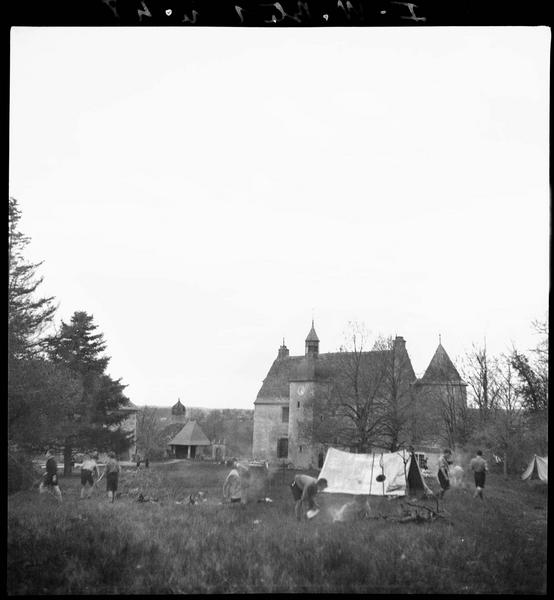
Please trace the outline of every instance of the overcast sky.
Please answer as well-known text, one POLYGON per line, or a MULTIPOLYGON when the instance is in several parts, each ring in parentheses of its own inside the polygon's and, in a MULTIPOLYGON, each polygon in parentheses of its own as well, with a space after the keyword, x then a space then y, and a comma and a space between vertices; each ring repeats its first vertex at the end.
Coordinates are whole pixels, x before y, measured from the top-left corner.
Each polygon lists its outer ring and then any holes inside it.
POLYGON ((416 374, 423 373, 439 341, 455 361, 483 338, 493 354, 510 350, 512 342, 525 351, 537 342, 530 321, 546 316, 549 286, 549 215, 548 132, 550 31, 546 28, 261 28, 17 28, 11 31, 10 194, 18 199, 23 214, 20 228, 31 238, 28 259, 44 261, 42 294, 54 295, 59 303, 58 320, 68 321, 76 309, 92 313, 108 344, 110 374, 128 384, 126 393, 135 404, 172 405, 179 397, 186 406, 250 408, 284 337, 292 355, 302 354, 313 314, 322 352, 337 351, 349 320, 363 322, 373 334, 404 335, 416 374))

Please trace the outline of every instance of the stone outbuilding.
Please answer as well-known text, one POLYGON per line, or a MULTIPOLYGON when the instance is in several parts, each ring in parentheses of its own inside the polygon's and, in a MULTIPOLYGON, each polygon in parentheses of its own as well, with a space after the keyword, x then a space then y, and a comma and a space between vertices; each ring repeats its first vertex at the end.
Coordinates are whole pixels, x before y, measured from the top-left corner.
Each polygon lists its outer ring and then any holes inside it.
POLYGON ((176 458, 188 458, 193 459, 197 457, 199 447, 211 446, 211 442, 204 433, 196 421, 192 420, 185 424, 183 428, 179 431, 175 437, 168 442, 172 455, 176 458))

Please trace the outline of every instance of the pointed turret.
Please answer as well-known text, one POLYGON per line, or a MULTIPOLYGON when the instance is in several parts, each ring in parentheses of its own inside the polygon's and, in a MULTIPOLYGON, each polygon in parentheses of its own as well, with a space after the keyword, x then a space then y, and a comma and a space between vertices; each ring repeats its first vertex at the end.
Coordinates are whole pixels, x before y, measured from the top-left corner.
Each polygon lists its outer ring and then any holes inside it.
POLYGON ((307 337, 305 341, 305 356, 317 356, 319 353, 319 339, 315 330, 314 325, 314 321, 312 318, 312 325, 307 337))
POLYGON ((430 362, 423 376, 420 380, 423 383, 444 383, 463 382, 456 368, 440 342, 433 357, 430 362))

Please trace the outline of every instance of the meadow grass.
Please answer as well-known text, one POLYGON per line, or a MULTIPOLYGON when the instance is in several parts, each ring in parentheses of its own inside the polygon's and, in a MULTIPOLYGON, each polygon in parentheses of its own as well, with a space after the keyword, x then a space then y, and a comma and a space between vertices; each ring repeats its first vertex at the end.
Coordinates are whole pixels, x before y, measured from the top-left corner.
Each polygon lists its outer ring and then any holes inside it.
MULTIPOLYGON (((113 504, 107 501, 103 480, 91 499, 80 500, 78 477, 60 478, 65 501, 59 506, 53 496, 39 496, 36 490, 14 494, 8 498, 8 594, 93 594, 306 592, 355 593, 546 593, 546 487, 490 475, 484 502, 472 498, 472 489, 450 489, 442 505, 448 517, 431 523, 400 523, 387 519, 373 519, 349 523, 332 522, 331 511, 347 498, 324 493, 319 501, 323 509, 313 521, 299 523, 294 519, 292 497, 288 488, 294 472, 277 473, 266 487, 251 490, 251 502, 245 506, 221 505, 221 485, 229 468, 209 463, 183 461, 169 465, 153 465, 149 470, 125 471, 120 478, 121 498, 113 504), (207 501, 198 505, 178 504, 199 490, 207 491, 207 501), (136 503, 139 491, 145 496, 158 498, 158 502, 136 503), (269 496, 273 503, 258 503, 257 498, 269 496)), ((371 497, 373 515, 399 515, 400 501, 371 497)))

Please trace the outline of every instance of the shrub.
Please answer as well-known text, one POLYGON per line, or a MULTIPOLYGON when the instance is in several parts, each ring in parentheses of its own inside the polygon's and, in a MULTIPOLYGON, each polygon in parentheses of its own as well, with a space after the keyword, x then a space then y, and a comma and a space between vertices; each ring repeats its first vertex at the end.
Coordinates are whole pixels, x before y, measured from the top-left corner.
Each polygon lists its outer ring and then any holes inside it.
POLYGON ((37 481, 40 477, 41 473, 39 469, 35 466, 29 456, 23 451, 15 449, 8 449, 8 494, 12 494, 19 491, 30 489, 37 481))

